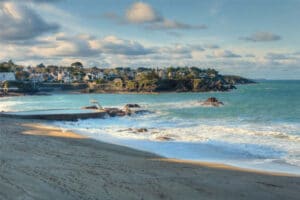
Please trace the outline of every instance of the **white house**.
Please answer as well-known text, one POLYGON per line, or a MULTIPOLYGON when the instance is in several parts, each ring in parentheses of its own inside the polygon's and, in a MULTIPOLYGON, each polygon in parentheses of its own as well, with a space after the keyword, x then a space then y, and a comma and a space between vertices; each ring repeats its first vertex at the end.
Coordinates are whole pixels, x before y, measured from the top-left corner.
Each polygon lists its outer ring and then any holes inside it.
POLYGON ((71 83, 72 81, 71 77, 69 75, 67 76, 66 76, 63 78, 63 82, 66 83, 71 83))
POLYGON ((13 72, 0 72, 0 82, 7 81, 15 81, 16 80, 15 75, 13 72))
POLYGON ((84 81, 92 81, 94 77, 93 74, 89 73, 87 73, 83 78, 84 81))
POLYGON ((57 76, 57 80, 60 81, 62 81, 65 76, 65 73, 63 72, 59 72, 57 76))
POLYGON ((36 82, 41 82, 45 81, 44 76, 43 74, 39 73, 33 73, 35 74, 31 74, 30 77, 29 77, 31 81, 36 82))
POLYGON ((159 78, 164 79, 168 78, 167 77, 167 74, 165 70, 159 70, 158 73, 159 78))
POLYGON ((96 78, 99 79, 103 79, 104 77, 104 73, 103 72, 99 72, 96 74, 96 78))

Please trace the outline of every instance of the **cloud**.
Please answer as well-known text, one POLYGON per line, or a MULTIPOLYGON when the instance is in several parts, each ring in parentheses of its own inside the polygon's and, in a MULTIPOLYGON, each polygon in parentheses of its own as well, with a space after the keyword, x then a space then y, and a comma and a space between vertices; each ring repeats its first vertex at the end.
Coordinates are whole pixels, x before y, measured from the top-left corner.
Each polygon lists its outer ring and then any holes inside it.
MULTIPOLYGON (((61 1, 63 0, 24 0, 23 3, 29 2, 40 3, 49 3, 61 1)), ((20 0, 0 0, 0 4, 2 2, 16 2, 20 0)))
POLYGON ((282 39, 281 36, 268 32, 257 32, 249 36, 245 37, 241 37, 240 39, 242 40, 254 42, 266 42, 277 41, 282 39))
POLYGON ((75 57, 91 57, 100 54, 101 50, 92 47, 89 41, 89 39, 93 38, 86 35, 67 36, 67 35, 63 33, 59 33, 54 36, 46 37, 40 40, 44 42, 44 44, 43 45, 35 46, 31 49, 32 52, 37 55, 47 57, 62 57, 66 56, 75 57))
POLYGON ((253 54, 246 54, 245 57, 250 58, 252 58, 257 57, 253 54))
POLYGON ((40 45, 36 45, 30 49, 32 53, 41 57, 49 57, 47 58, 56 57, 73 57, 89 58, 98 57, 103 54, 116 56, 117 55, 134 57, 135 56, 146 55, 154 53, 154 48, 148 48, 141 44, 135 41, 121 39, 114 36, 108 36, 104 38, 100 39, 94 37, 86 34, 82 34, 73 36, 70 36, 65 33, 60 33, 53 36, 46 37, 39 39, 40 45))
POLYGON ((46 22, 43 18, 34 11, 25 5, 15 3, 11 2, 6 2, 4 3, 0 3, 0 40, 12 41, 21 40, 28 40, 49 32, 53 32, 58 30, 59 26, 56 24, 46 22))
POLYGON ((268 53, 265 57, 265 59, 272 60, 285 60, 294 59, 294 57, 292 57, 288 54, 280 53, 268 53))
POLYGON ((156 51, 155 57, 152 58, 155 59, 159 59, 161 60, 166 59, 164 60, 173 59, 189 59, 193 58, 193 53, 205 51, 205 50, 201 45, 193 44, 195 45, 187 44, 175 44, 171 46, 159 47, 157 47, 155 53, 156 51))
POLYGON ((104 18, 112 20, 120 24, 132 24, 141 25, 145 28, 149 30, 187 30, 198 29, 198 30, 207 28, 207 26, 202 24, 194 25, 174 20, 168 19, 163 16, 159 13, 149 4, 142 2, 136 2, 131 5, 127 10, 124 16, 119 16, 118 14, 112 13, 108 13, 104 14, 104 18))
POLYGON ((201 29, 205 29, 208 27, 205 25, 193 25, 176 21, 172 20, 165 19, 162 21, 156 22, 146 26, 147 29, 158 30, 169 30, 171 29, 182 30, 201 29))
POLYGON ((233 51, 227 50, 215 50, 214 52, 213 50, 213 55, 209 55, 206 57, 211 58, 240 58, 241 56, 241 55, 231 52, 233 51))
POLYGON ((141 24, 144 23, 154 22, 161 21, 162 19, 162 18, 149 4, 141 2, 137 2, 133 4, 132 4, 130 8, 126 11, 126 15, 125 16, 128 22, 133 23, 141 24))
POLYGON ((96 47, 102 50, 104 52, 102 53, 112 54, 127 55, 134 56, 145 55, 153 53, 155 51, 151 48, 147 48, 145 47, 141 44, 135 41, 120 39, 114 36, 108 36, 101 40, 98 40, 92 41, 92 46, 96 47))
POLYGON ((210 49, 218 49, 221 47, 219 45, 213 44, 208 44, 204 45, 205 48, 210 49))

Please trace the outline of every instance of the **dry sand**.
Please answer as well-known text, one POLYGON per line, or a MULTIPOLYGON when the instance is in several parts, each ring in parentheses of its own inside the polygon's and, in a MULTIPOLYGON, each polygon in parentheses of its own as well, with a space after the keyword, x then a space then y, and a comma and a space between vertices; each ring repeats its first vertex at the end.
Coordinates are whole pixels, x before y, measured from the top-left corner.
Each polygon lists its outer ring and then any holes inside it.
POLYGON ((128 148, 100 142, 69 132, 63 132, 58 128, 45 127, 32 121, 17 120, 0 118, 0 199, 6 200, 25 199, 61 199, 65 200, 70 199, 119 199, 124 200, 145 199, 177 199, 181 200, 192 199, 262 199, 266 200, 273 199, 300 199, 300 178, 285 174, 276 174, 246 170, 218 164, 194 162, 187 162, 163 158, 149 153, 138 151, 128 148))

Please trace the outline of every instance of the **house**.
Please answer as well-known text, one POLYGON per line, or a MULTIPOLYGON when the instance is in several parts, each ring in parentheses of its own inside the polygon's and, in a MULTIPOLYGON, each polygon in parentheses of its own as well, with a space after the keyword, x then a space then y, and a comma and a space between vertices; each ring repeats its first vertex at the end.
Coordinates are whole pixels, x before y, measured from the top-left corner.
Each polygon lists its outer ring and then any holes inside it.
POLYGON ((175 72, 169 72, 168 74, 168 78, 171 79, 173 79, 175 76, 175 72))
POLYGON ((121 78, 116 78, 112 81, 114 82, 114 86, 119 89, 122 89, 123 85, 123 82, 121 78))
POLYGON ((63 82, 66 83, 71 83, 72 81, 71 77, 68 75, 63 77, 63 82))
POLYGON ((40 73, 33 73, 35 74, 31 74, 29 78, 32 82, 44 82, 45 81, 44 76, 44 74, 40 73))
POLYGON ((158 73, 159 78, 164 79, 168 78, 167 77, 167 74, 165 70, 159 70, 158 73))
POLYGON ((205 73, 199 73, 199 78, 206 78, 208 75, 205 73))
POLYGON ((57 76, 57 80, 60 81, 62 81, 64 79, 65 75, 65 73, 63 72, 59 72, 57 76))
POLYGON ((96 76, 95 74, 96 79, 103 79, 104 77, 104 73, 100 71, 101 72, 96 73, 96 76))
POLYGON ((119 78, 119 76, 113 72, 111 71, 110 71, 107 76, 107 79, 112 80, 116 79, 114 78, 119 78))
POLYGON ((207 75, 211 78, 215 78, 217 75, 215 73, 211 73, 207 75))
POLYGON ((16 80, 15 75, 15 73, 11 72, 0 72, 0 82, 7 81, 15 81, 16 80))
POLYGON ((83 78, 84 81, 93 81, 95 77, 94 74, 90 73, 87 73, 83 78))

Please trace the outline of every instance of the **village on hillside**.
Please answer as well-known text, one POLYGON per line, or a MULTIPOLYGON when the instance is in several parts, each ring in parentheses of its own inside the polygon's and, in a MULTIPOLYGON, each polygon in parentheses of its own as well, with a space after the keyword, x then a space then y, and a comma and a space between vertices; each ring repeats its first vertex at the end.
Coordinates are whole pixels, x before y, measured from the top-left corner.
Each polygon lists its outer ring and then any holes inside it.
POLYGON ((177 91, 181 92, 188 91, 226 91, 234 88, 233 84, 240 83, 247 83, 252 81, 236 76, 223 76, 213 69, 202 69, 195 67, 182 67, 146 68, 142 67, 134 69, 126 67, 110 68, 102 68, 94 67, 90 68, 84 67, 81 62, 75 62, 68 66, 61 66, 40 64, 34 67, 30 66, 27 67, 15 64, 11 61, 0 63, 0 80, 3 91, 12 90, 23 92, 30 92, 51 90, 58 89, 80 89, 86 92, 112 92, 117 91, 140 92, 167 91, 177 91))

